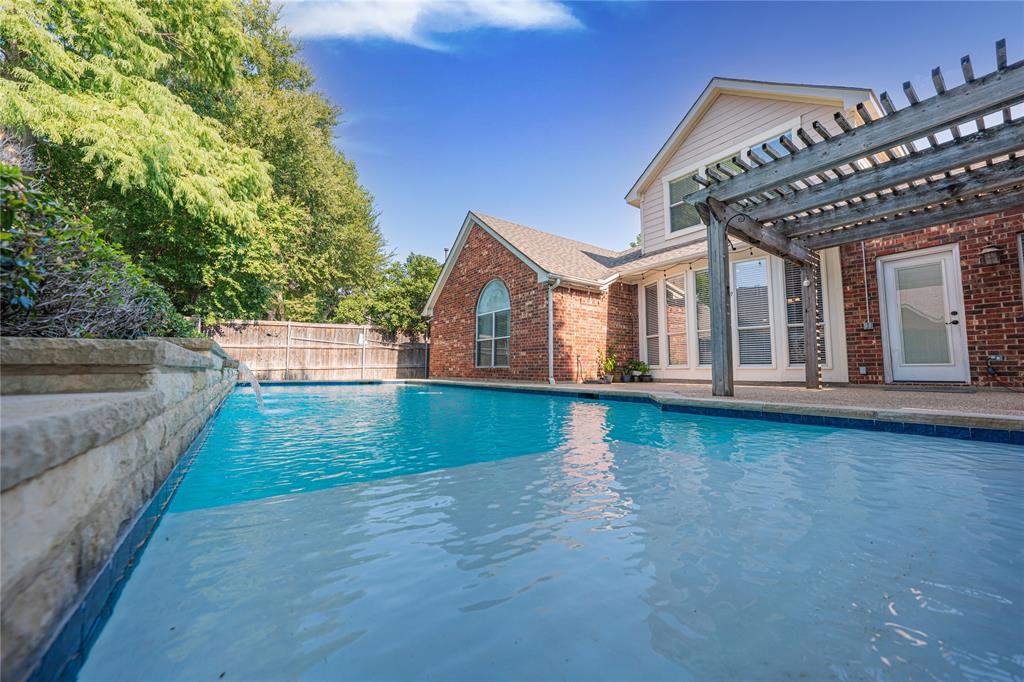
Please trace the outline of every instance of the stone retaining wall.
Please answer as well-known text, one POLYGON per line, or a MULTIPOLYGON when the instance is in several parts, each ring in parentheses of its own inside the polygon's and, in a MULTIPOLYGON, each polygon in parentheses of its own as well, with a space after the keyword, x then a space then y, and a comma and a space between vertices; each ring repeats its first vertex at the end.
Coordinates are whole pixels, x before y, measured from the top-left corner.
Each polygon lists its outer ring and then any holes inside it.
POLYGON ((237 366, 213 341, 145 339, 136 341, 0 338, 0 361, 2 428, 0 435, 0 576, 2 660, 0 674, 6 680, 23 680, 29 675, 67 617, 73 612, 138 515, 237 380, 237 366))

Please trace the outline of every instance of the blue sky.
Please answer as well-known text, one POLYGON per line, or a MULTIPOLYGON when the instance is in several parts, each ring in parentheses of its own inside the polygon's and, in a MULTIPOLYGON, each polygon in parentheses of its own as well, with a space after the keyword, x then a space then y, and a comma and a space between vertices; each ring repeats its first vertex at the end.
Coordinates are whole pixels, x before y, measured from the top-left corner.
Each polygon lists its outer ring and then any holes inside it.
POLYGON ((712 76, 870 87, 891 94, 902 107, 902 81, 911 79, 922 96, 931 91, 930 68, 941 65, 949 87, 961 82, 959 57, 970 53, 977 75, 994 69, 994 41, 1007 37, 1010 62, 1024 58, 1024 3, 563 3, 550 0, 486 3, 477 0, 347 3, 318 1, 286 3, 283 17, 304 43, 303 53, 324 92, 345 110, 335 138, 340 149, 356 162, 362 182, 374 195, 387 245, 399 258, 411 251, 440 257, 455 237, 467 210, 473 209, 610 248, 625 248, 639 230, 639 212, 622 198, 712 76))

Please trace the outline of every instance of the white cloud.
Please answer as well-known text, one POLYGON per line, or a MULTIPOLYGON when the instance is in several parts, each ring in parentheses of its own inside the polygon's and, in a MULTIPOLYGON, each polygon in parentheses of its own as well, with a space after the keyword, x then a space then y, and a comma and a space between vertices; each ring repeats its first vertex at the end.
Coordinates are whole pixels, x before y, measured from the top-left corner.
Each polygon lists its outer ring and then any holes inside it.
POLYGON ((509 30, 562 30, 582 27, 567 6, 556 0, 296 0, 284 3, 282 17, 296 36, 310 38, 384 39, 407 43, 433 49, 443 49, 443 45, 435 40, 435 36, 483 28, 493 28, 509 30))

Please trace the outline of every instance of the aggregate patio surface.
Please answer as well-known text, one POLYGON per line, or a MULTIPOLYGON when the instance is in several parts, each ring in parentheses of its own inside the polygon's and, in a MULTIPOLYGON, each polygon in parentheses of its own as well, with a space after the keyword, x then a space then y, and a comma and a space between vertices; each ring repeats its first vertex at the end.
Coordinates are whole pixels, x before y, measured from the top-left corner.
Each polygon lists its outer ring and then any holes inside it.
POLYGON ((793 385, 736 385, 734 398, 712 397, 710 384, 669 382, 594 384, 560 383, 553 385, 538 382, 469 380, 430 380, 422 381, 504 387, 516 386, 556 391, 610 393, 629 393, 651 397, 662 402, 678 402, 712 407, 794 412, 891 421, 906 421, 1016 430, 1024 430, 1024 394, 1005 389, 987 388, 904 387, 835 385, 816 390, 793 385))

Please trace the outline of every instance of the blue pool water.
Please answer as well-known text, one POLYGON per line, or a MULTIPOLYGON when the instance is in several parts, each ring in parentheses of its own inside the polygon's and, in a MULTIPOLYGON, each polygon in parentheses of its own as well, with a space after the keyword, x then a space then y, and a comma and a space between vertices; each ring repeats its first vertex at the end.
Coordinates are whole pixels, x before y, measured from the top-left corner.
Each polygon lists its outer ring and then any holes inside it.
POLYGON ((80 680, 481 680, 1021 679, 1024 675, 1024 453, 1019 446, 668 413, 649 405, 434 386, 271 387, 262 415, 248 390, 230 395, 80 672, 80 680))

